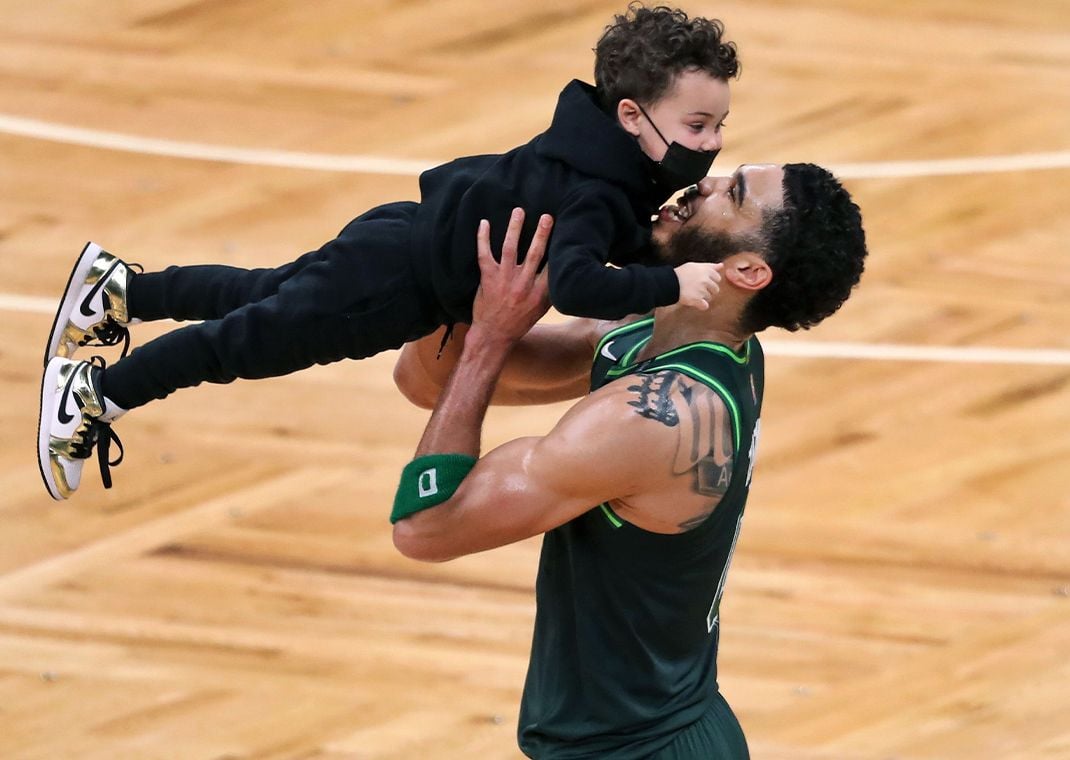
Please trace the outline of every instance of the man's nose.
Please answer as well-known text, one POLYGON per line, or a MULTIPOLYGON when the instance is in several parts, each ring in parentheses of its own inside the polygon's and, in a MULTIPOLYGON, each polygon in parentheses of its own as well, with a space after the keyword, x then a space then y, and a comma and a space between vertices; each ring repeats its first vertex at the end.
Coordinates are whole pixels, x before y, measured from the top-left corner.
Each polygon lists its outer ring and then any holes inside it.
POLYGON ((707 176, 700 180, 697 184, 698 192, 703 196, 707 196, 712 195, 715 191, 717 182, 722 178, 711 177, 707 176))

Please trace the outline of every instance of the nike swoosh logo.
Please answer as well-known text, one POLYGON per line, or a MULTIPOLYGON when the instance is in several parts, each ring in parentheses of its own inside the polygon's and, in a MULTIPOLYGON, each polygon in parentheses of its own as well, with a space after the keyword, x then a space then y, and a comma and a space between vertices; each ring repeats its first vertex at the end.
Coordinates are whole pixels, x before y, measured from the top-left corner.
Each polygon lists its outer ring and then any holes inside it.
POLYGON ((609 347, 615 342, 611 340, 602 346, 600 353, 606 358, 614 362, 618 360, 618 357, 609 352, 609 347))
POLYGON ((81 303, 80 308, 80 312, 83 316, 90 317, 94 316, 95 312, 91 307, 91 301, 102 288, 112 273, 118 267, 119 263, 117 260, 96 283, 81 303))
POLYGON ((62 393, 57 413, 57 419, 61 424, 66 425, 74 419, 73 415, 68 414, 66 410, 67 401, 70 395, 72 385, 76 374, 72 372, 69 377, 62 393))

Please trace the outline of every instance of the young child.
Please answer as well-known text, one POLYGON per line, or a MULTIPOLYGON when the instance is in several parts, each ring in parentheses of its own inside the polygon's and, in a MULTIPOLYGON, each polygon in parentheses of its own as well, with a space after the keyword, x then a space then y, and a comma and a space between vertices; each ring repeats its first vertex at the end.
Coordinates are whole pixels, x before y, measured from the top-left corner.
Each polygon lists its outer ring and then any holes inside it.
POLYGON ((110 488, 109 445, 115 437, 109 425, 126 411, 198 383, 278 376, 347 358, 363 358, 425 336, 443 325, 471 321, 471 304, 479 282, 475 236, 480 219, 489 219, 497 251, 514 207, 528 212, 519 250, 525 250, 541 213, 555 220, 546 262, 553 305, 564 314, 613 320, 677 302, 704 309, 719 277, 713 264, 688 263, 674 269, 657 261, 648 246, 652 217, 672 193, 705 177, 718 150, 729 101, 728 80, 739 73, 734 44, 723 40, 723 24, 664 7, 632 7, 606 28, 595 49, 595 87, 574 80, 562 91, 549 129, 509 153, 461 158, 428 171, 420 177, 421 201, 383 204, 348 223, 334 240, 280 268, 247 270, 218 265, 170 267, 161 272, 141 273, 93 243, 87 244, 72 270, 46 348, 38 437, 40 472, 53 499, 66 499, 78 488, 83 464, 97 446, 103 483, 110 488), (164 318, 205 321, 169 332, 127 354, 129 324, 164 318), (123 357, 108 368, 100 358, 78 362, 71 358, 80 345, 113 345, 124 342, 123 357))

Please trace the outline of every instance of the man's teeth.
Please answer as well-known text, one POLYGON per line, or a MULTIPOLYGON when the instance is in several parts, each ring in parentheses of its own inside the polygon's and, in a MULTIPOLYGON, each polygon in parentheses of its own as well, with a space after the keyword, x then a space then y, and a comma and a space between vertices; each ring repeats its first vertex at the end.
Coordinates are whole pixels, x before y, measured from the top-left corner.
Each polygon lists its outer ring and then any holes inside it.
POLYGON ((688 205, 685 203, 680 205, 667 205, 661 209, 662 213, 667 212, 678 221, 682 223, 686 221, 691 216, 691 211, 688 205))

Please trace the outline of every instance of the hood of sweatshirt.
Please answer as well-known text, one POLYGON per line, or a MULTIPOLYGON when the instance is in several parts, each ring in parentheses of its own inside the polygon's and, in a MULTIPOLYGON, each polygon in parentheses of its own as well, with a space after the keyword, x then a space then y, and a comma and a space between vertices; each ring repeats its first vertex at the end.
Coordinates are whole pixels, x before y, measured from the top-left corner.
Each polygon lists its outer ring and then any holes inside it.
POLYGON ((652 213, 663 203, 667 195, 656 186, 651 169, 654 163, 640 148, 636 139, 622 128, 614 117, 602 110, 594 87, 579 80, 572 80, 561 92, 550 127, 538 139, 536 150, 541 155, 561 161, 583 173, 618 185, 628 194, 637 209, 652 213))

